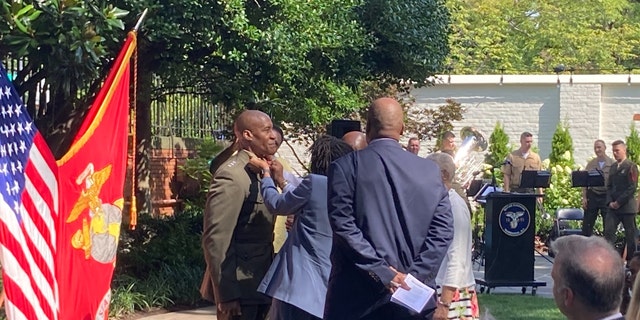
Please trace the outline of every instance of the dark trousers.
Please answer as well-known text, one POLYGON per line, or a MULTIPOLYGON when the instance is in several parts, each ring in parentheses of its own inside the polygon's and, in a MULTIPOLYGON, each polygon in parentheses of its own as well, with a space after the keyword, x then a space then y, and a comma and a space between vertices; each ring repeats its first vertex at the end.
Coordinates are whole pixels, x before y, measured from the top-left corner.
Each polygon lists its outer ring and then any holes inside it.
POLYGON ((606 194, 597 194, 592 191, 588 190, 587 193, 587 206, 584 215, 582 227, 582 234, 585 236, 592 236, 594 227, 596 221, 599 213, 602 218, 604 224, 606 214, 608 210, 606 200, 606 194))
POLYGON ((257 304, 251 305, 241 304, 241 310, 242 314, 239 316, 233 316, 233 317, 223 314, 217 313, 217 319, 222 320, 263 320, 267 319, 268 314, 270 306, 269 304, 257 304))
POLYGON ((620 213, 614 213, 610 211, 606 215, 604 223, 604 236, 609 242, 615 245, 617 228, 620 222, 622 222, 624 228, 627 251, 626 260, 629 261, 632 257, 636 250, 636 239, 637 227, 635 219, 635 213, 624 214, 620 213))
POLYGON ((374 311, 363 317, 359 320, 403 320, 432 319, 435 309, 427 309, 419 314, 415 314, 411 312, 406 308, 399 305, 395 303, 390 302, 383 305, 374 311))
POLYGON ((309 313, 291 304, 279 300, 274 298, 271 305, 271 309, 269 313, 269 320, 321 320, 320 318, 316 317, 309 313))

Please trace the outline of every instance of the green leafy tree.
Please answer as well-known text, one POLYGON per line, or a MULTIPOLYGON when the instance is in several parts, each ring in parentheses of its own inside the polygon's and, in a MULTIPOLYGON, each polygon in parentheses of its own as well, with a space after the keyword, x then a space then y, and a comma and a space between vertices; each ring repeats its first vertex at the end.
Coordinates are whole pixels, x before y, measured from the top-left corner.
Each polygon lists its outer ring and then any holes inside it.
POLYGON ((55 154, 59 155, 66 152, 64 136, 72 138, 68 133, 70 125, 69 119, 81 116, 93 98, 89 93, 96 92, 107 70, 106 66, 111 62, 113 57, 110 50, 124 38, 124 25, 121 19, 126 15, 126 11, 99 1, 67 1, 52 0, 48 1, 0 1, 0 43, 0 60, 11 59, 21 59, 25 62, 15 76, 14 83, 18 92, 28 97, 25 102, 28 112, 35 118, 37 127, 46 137, 55 154))
POLYGON ((196 157, 188 159, 179 167, 185 173, 183 190, 186 200, 190 202, 190 205, 200 208, 204 207, 209 189, 208 187, 213 176, 209 170, 211 160, 224 149, 224 145, 217 141, 209 138, 201 140, 196 149, 196 157))
MULTIPOLYGON (((453 130, 453 122, 462 120, 465 109, 460 103, 452 99, 447 99, 444 104, 436 108, 412 109, 407 110, 407 119, 405 122, 405 130, 407 134, 411 134, 416 136, 422 140, 430 140, 434 139, 439 140, 444 132, 453 130)), ((438 149, 438 142, 436 146, 429 151, 432 152, 438 149)))
POLYGON ((635 123, 632 123, 630 127, 630 132, 626 139, 627 153, 627 157, 636 164, 640 163, 640 134, 636 128, 635 123))
POLYGON ((502 69, 506 73, 551 72, 555 66, 562 64, 568 69, 572 67, 583 72, 623 72, 627 66, 637 64, 640 51, 640 27, 637 1, 629 0, 591 0, 581 1, 563 0, 550 2, 546 1, 524 0, 517 1, 493 0, 482 1, 454 0, 446 2, 451 14, 453 29, 449 39, 451 48, 449 63, 457 73, 471 74, 482 73, 499 73, 502 69))
POLYGON ((425 75, 429 75, 442 70, 443 62, 449 52, 448 37, 450 29, 449 13, 444 0, 370 0, 362 2, 358 10, 360 18, 367 33, 373 36, 374 47, 364 53, 364 63, 371 66, 374 75, 388 75, 396 79, 412 79, 420 84, 426 79, 425 75))
MULTIPOLYGON (((428 84, 422 80, 440 70, 448 51, 446 36, 449 30, 449 17, 443 0, 378 1, 342 0, 302 1, 294 0, 243 1, 233 0, 140 0, 116 0, 107 5, 103 2, 92 0, 81 2, 53 0, 45 1, 2 2, 1 12, 5 19, 0 24, 3 45, 12 41, 5 54, 23 52, 34 65, 58 70, 47 74, 65 78, 54 83, 54 76, 46 77, 52 86, 69 87, 69 92, 63 90, 44 108, 36 109, 36 100, 26 102, 32 112, 45 110, 53 115, 49 125, 60 133, 59 140, 69 135, 71 119, 81 118, 90 98, 73 104, 73 112, 65 112, 61 106, 87 96, 79 87, 94 83, 88 92, 95 92, 110 60, 119 49, 125 36, 123 26, 132 27, 145 7, 151 10, 139 34, 138 43, 137 146, 137 176, 140 189, 150 184, 147 154, 150 144, 150 106, 152 101, 188 87, 210 98, 211 104, 223 105, 231 114, 242 108, 260 109, 270 114, 275 121, 289 124, 291 129, 300 132, 316 132, 332 119, 349 117, 366 107, 367 101, 362 84, 366 81, 377 81, 381 87, 399 85, 401 79, 416 79, 417 86, 428 84), (75 65, 82 66, 83 74, 67 68, 75 65), (23 42, 10 40, 14 36, 20 36, 23 42), (123 18, 124 11, 117 8, 134 13, 123 18), (17 50, 25 43, 29 44, 23 51, 17 50)), ((35 84, 39 80, 28 71, 31 78, 19 77, 15 83, 20 87, 31 80, 35 84)), ((146 192, 141 189, 138 193, 139 204, 143 206, 146 192)), ((63 154, 66 150, 62 145, 55 154, 63 154)), ((45 95, 29 94, 30 99, 45 95)))

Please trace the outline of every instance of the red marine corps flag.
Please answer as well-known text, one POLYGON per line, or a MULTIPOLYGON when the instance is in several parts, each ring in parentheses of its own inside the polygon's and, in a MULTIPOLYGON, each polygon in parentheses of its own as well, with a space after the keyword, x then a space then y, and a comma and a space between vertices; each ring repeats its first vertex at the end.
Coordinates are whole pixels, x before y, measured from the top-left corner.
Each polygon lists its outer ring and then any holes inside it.
POLYGON ((124 202, 123 195, 127 158, 127 149, 129 126, 129 98, 130 58, 136 46, 135 34, 131 31, 103 86, 87 115, 68 152, 57 162, 59 169, 59 189, 65 191, 60 193, 60 215, 57 226, 58 234, 57 276, 60 299, 60 319, 76 320, 81 319, 107 319, 110 299, 110 285, 115 262, 124 202))
POLYGON ((63 319, 74 320, 107 319, 110 299, 110 285, 114 268, 122 216, 129 124, 129 98, 130 58, 136 46, 136 35, 131 31, 110 73, 75 137, 68 153, 56 162, 44 140, 37 130, 8 78, 5 69, 0 65, 0 253, 6 297, 6 311, 9 319, 63 319))

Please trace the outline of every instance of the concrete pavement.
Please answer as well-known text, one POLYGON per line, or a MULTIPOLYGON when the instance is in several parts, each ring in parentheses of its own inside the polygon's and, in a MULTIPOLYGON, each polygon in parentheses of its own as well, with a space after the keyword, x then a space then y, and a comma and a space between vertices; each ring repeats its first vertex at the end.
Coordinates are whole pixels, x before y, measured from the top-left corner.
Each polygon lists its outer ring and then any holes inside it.
POLYGON ((208 307, 191 310, 187 310, 175 312, 154 315, 138 319, 143 320, 217 320, 215 306, 210 306, 208 307))
MULTIPOLYGON (((548 257, 546 254, 542 255, 535 253, 534 276, 534 281, 546 282, 546 286, 537 288, 537 296, 552 298, 552 293, 553 281, 551 277, 552 262, 553 258, 548 257)), ((217 320, 214 306, 204 308, 161 314, 140 318, 142 320, 217 320)), ((506 293, 521 294, 521 287, 498 287, 491 290, 491 293, 506 293)), ((474 262, 474 274, 476 278, 484 278, 484 267, 474 262)), ((531 289, 529 286, 526 293, 531 294, 531 289)))

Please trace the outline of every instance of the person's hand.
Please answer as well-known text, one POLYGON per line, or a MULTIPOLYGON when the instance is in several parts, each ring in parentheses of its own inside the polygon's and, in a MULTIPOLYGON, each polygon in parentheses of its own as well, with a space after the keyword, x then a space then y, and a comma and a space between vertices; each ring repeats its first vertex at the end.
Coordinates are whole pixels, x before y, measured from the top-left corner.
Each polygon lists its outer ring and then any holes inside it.
POLYGON ((393 271, 397 273, 396 274, 389 284, 387 286, 389 290, 393 293, 399 288, 402 288, 406 290, 410 290, 411 288, 405 283, 406 274, 397 271, 393 266, 389 268, 393 271))
POLYGON ((619 209, 620 206, 617 201, 612 201, 614 202, 610 202, 609 205, 610 208, 616 210, 614 209, 619 209))
POLYGON ((270 165, 271 175, 275 181, 280 182, 284 181, 283 171, 284 171, 282 164, 277 160, 273 160, 270 165))
POLYGON ((587 208, 587 200, 586 198, 582 198, 582 208, 586 210, 587 208))
POLYGON ((433 316, 433 320, 446 320, 450 318, 448 316, 449 312, 449 308, 446 306, 439 303, 438 303, 433 316))
POLYGON ((239 300, 234 300, 232 301, 220 303, 217 304, 217 314, 220 319, 224 318, 229 319, 233 319, 231 318, 235 316, 239 316, 242 314, 240 305, 239 300))
POLYGON ((249 162, 250 165, 260 170, 266 170, 270 167, 268 162, 264 159, 263 159, 256 157, 250 157, 249 162))
POLYGON ((287 232, 289 232, 292 228, 295 221, 295 215, 288 215, 285 222, 285 227, 287 232))
POLYGON ((274 173, 278 173, 282 174, 284 170, 282 165, 279 161, 274 159, 275 160, 270 161, 270 168, 274 173))

